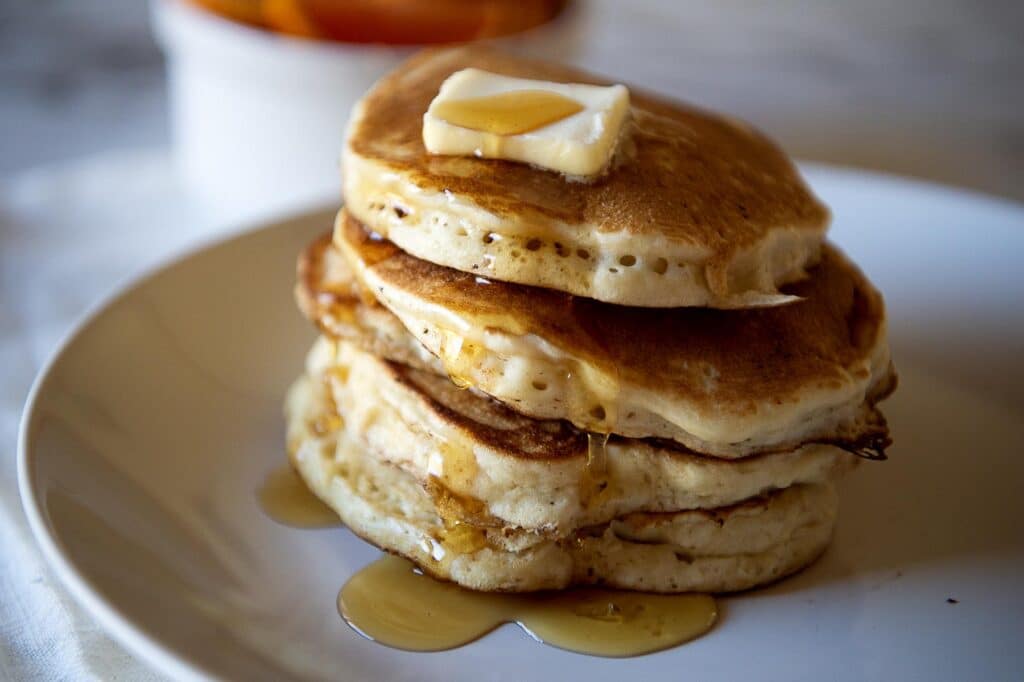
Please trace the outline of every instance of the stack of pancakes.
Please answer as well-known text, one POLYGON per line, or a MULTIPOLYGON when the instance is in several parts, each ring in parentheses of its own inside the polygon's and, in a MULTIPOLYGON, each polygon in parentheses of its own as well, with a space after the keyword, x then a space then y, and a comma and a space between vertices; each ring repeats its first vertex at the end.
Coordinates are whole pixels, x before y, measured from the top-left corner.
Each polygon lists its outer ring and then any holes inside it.
POLYGON ((862 457, 881 458, 889 441, 887 425, 875 405, 894 388, 881 296, 849 260, 824 240, 829 212, 812 195, 787 157, 763 136, 741 123, 633 91, 630 117, 612 169, 592 183, 570 181, 556 173, 506 161, 429 155, 421 142, 422 116, 447 75, 470 66, 512 76, 563 82, 602 83, 575 70, 464 48, 422 53, 379 82, 357 107, 347 136, 343 165, 345 204, 332 234, 312 243, 300 258, 297 296, 301 309, 323 331, 287 401, 290 457, 307 484, 361 537, 412 560, 428 573, 477 590, 527 591, 590 584, 662 592, 741 590, 776 579, 806 566, 827 547, 837 514, 836 479, 862 457))

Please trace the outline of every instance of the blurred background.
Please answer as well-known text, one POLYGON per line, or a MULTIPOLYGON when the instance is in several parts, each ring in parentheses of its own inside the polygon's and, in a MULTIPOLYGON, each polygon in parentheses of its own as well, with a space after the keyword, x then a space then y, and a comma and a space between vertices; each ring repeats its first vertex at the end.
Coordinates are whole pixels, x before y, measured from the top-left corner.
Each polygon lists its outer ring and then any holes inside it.
MULTIPOLYGON (((681 0, 578 0, 567 23, 539 52, 743 117, 777 137, 792 154, 803 158, 907 174, 1022 199, 1024 184, 1019 181, 1024 164, 1024 3, 996 0, 865 0, 857 2, 799 0, 765 3, 743 0, 708 2, 681 0)), ((8 176, 36 166, 110 151, 167 148, 172 140, 167 94, 167 61, 151 31, 150 6, 137 0, 2 0, 0 14, 0 121, 5 131, 0 173, 8 176)), ((340 143, 342 112, 333 112, 339 124, 335 137, 321 141, 333 154, 340 143)), ((179 39, 171 50, 190 51, 179 39)), ((177 60, 203 59, 178 53, 177 60)), ((260 78, 256 64, 249 76, 260 78)), ((246 4, 219 0, 225 6, 246 4)))
POLYGON ((151 674, 109 641, 51 580, 31 541, 18 504, 14 464, 17 427, 27 391, 40 366, 86 308, 133 275, 213 234, 314 203, 338 200, 337 161, 348 107, 375 77, 412 51, 408 45, 373 45, 382 35, 392 43, 508 32, 504 47, 568 62, 745 119, 771 134, 798 159, 861 167, 969 188, 1024 201, 1024 3, 1017 0, 714 0, 571 0, 554 22, 543 21, 555 0, 202 0, 243 21, 228 21, 183 0, 0 0, 0 332, 0 597, 0 679, 147 679, 151 674), (367 5, 412 11, 392 26, 378 16, 352 16, 346 9, 367 5), (344 37, 353 43, 285 36, 241 23, 274 25, 293 34, 344 37), (469 7, 477 19, 466 25, 437 17, 469 7), (526 11, 537 28, 517 33, 526 11))

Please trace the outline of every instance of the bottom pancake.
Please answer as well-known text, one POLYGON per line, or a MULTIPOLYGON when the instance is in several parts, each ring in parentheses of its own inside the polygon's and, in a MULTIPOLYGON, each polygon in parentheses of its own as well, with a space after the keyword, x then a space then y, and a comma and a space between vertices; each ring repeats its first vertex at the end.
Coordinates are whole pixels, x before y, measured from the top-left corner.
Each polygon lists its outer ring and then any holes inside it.
POLYGON ((515 528, 482 527, 452 519, 443 520, 432 497, 414 477, 395 466, 367 455, 362 446, 344 435, 323 383, 303 376, 290 390, 286 403, 289 451, 292 462, 312 491, 334 509, 353 532, 388 551, 408 557, 428 573, 472 589, 487 591, 533 591, 589 584, 656 592, 722 592, 748 589, 789 575, 810 563, 828 546, 839 503, 832 482, 794 486, 724 508, 670 512, 625 514, 607 523, 577 528, 570 536, 553 538, 541 532, 515 528))

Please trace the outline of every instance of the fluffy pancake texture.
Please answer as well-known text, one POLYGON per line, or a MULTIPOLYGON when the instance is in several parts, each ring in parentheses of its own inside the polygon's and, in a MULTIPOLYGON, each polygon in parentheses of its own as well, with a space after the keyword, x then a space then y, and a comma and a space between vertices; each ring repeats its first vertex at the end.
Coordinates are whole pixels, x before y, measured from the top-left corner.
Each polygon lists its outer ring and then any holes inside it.
POLYGON ((793 164, 772 142, 745 124, 631 89, 631 117, 620 138, 617 160, 606 174, 593 182, 569 181, 561 175, 512 162, 427 154, 421 136, 422 118, 445 77, 468 66, 512 77, 604 85, 604 81, 566 67, 525 60, 475 48, 424 51, 380 81, 354 109, 342 158, 344 193, 349 210, 360 220, 418 258, 492 279, 546 287, 604 301, 635 306, 707 306, 727 308, 777 304, 792 300, 778 288, 799 278, 817 261, 830 214, 803 183, 793 164))
POLYGON ((290 459, 313 492, 338 512, 344 523, 361 536, 386 550, 409 557, 428 573, 480 591, 525 591, 562 588, 581 583, 662 592, 741 590, 778 579, 803 567, 815 559, 829 542, 838 504, 832 482, 795 486, 723 508, 660 513, 629 513, 599 525, 579 528, 573 535, 559 538, 523 529, 475 526, 473 519, 444 518, 426 488, 406 471, 370 454, 343 429, 325 430, 319 426, 335 415, 325 383, 304 376, 290 389, 286 402, 290 459))
MULTIPOLYGON (((743 590, 777 580, 811 563, 829 543, 837 515, 836 480, 864 457, 881 459, 890 441, 887 423, 875 406, 895 388, 882 297, 854 264, 824 239, 829 217, 783 152, 746 124, 632 90, 626 122, 611 149, 602 137, 600 176, 577 179, 520 162, 426 153, 422 135, 423 115, 446 77, 469 66, 512 77, 568 83, 605 84, 582 72, 471 47, 424 51, 378 82, 353 110, 342 159, 344 204, 331 234, 314 241, 299 258, 296 301, 322 332, 285 401, 289 458, 305 482, 358 535, 387 551, 406 556, 430 575, 484 591, 533 591, 592 585, 658 592, 743 590)), ((458 119, 457 111, 438 123, 446 135, 458 119)))
MULTIPOLYGON (((887 426, 874 406, 893 386, 882 298, 857 269, 830 245, 824 248, 821 262, 806 279, 784 289, 802 300, 787 306, 742 310, 626 308, 539 288, 489 281, 418 259, 373 235, 343 211, 335 231, 335 243, 345 255, 345 262, 335 259, 329 279, 348 281, 353 275, 439 360, 447 373, 533 417, 566 419, 584 429, 628 436, 670 438, 697 452, 723 457, 741 457, 760 452, 791 448, 812 440, 829 440, 853 449, 883 449, 887 441, 887 426)), ((320 286, 307 277, 304 306, 331 334, 343 326, 351 333, 359 324, 335 325, 323 320, 327 307, 312 306, 320 286)), ((394 353, 381 349, 386 357, 401 360, 413 345, 393 335, 394 353)), ((313 246, 305 258, 311 262, 322 261, 329 247, 313 246)), ((437 366, 427 359, 418 366, 437 366)), ((350 308, 336 300, 338 310, 350 308)), ((364 327, 358 335, 373 335, 364 327)))
POLYGON ((397 317, 378 303, 371 293, 361 289, 340 252, 333 247, 330 233, 314 241, 300 254, 297 265, 296 301, 303 314, 325 333, 335 338, 351 341, 364 350, 393 361, 443 374, 444 370, 437 358, 409 333, 397 317))
POLYGON ((605 522, 622 515, 639 511, 662 512, 725 506, 795 484, 823 483, 851 467, 857 460, 852 455, 828 444, 808 444, 793 450, 733 461, 697 455, 675 445, 635 439, 611 437, 596 463, 586 435, 563 421, 530 419, 479 393, 458 389, 445 377, 383 360, 344 342, 336 343, 322 337, 308 356, 307 375, 325 381, 330 398, 344 417, 343 433, 371 456, 401 469, 428 490, 443 513, 460 518, 470 515, 481 526, 530 528, 553 537, 564 537, 577 528, 605 522))

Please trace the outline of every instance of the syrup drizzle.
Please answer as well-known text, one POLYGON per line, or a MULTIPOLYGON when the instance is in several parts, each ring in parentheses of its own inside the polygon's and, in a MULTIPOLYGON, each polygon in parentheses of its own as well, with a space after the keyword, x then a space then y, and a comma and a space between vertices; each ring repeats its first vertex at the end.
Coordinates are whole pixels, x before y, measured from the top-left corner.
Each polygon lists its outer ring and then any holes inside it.
POLYGON ((661 650, 692 640, 710 629, 718 616, 715 600, 707 595, 663 595, 588 588, 537 594, 502 594, 474 592, 423 575, 404 559, 387 556, 359 571, 339 592, 338 611, 351 627, 367 638, 392 647, 415 651, 437 651, 459 647, 479 638, 505 623, 515 623, 539 641, 570 651, 608 657, 636 656, 661 650))
POLYGON ((267 475, 257 493, 259 503, 264 512, 273 520, 284 525, 300 528, 321 528, 341 525, 341 521, 335 512, 312 493, 291 466, 286 465, 272 471, 267 475))
POLYGON ((435 104, 433 114, 453 125, 499 136, 518 135, 534 131, 579 113, 585 108, 578 102, 566 96, 543 90, 519 90, 480 97, 445 101, 435 104))

